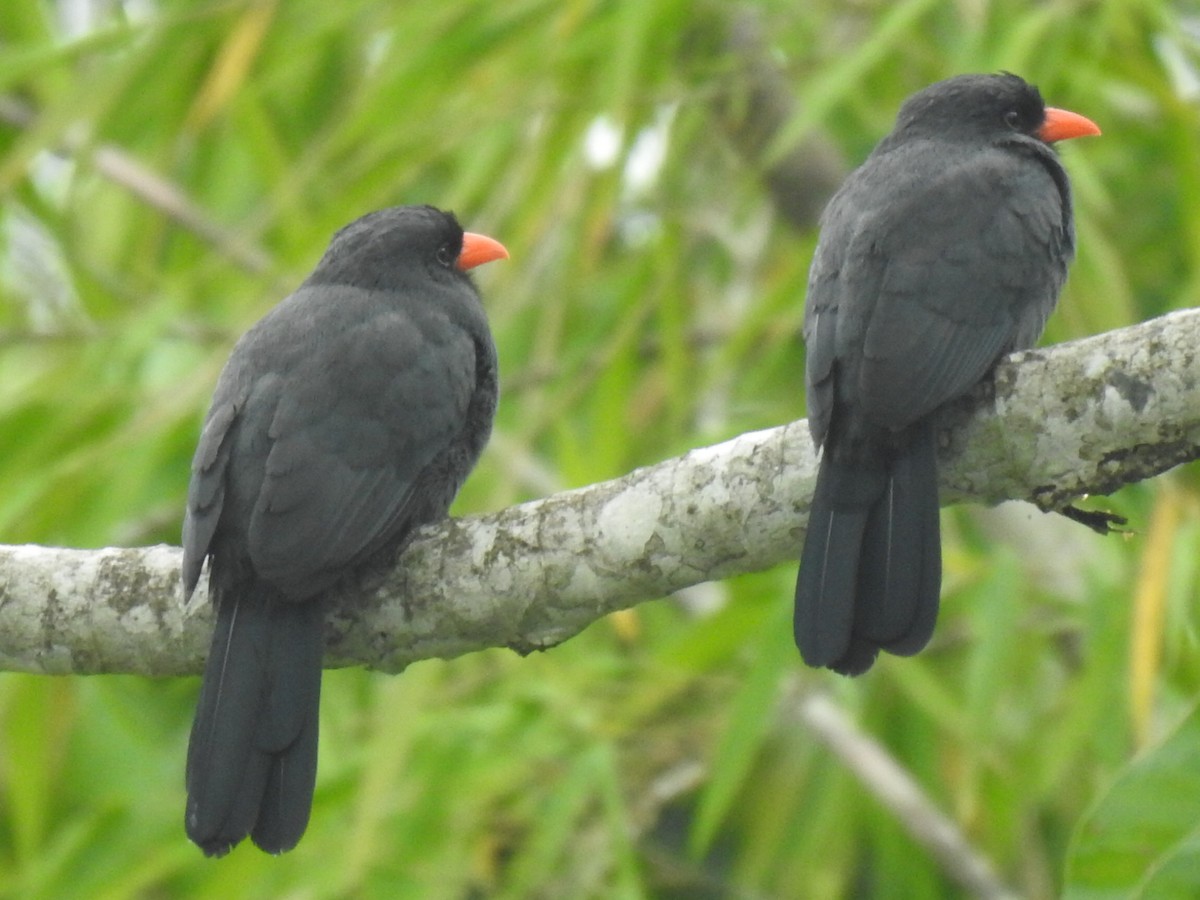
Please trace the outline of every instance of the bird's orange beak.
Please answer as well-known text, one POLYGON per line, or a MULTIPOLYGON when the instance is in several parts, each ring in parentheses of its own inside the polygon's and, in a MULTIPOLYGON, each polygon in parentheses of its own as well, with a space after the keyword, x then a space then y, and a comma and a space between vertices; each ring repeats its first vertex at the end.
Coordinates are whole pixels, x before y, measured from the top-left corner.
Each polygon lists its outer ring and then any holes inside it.
POLYGON ((1086 136, 1097 136, 1101 134, 1100 128, 1091 120, 1079 114, 1062 109, 1051 107, 1046 107, 1044 122, 1037 132, 1037 136, 1047 144, 1062 140, 1086 136))
POLYGON ((464 232, 463 238, 462 249, 457 261, 457 267, 464 272, 485 263, 499 259, 505 259, 509 257, 509 253, 501 243, 489 237, 476 233, 464 232))

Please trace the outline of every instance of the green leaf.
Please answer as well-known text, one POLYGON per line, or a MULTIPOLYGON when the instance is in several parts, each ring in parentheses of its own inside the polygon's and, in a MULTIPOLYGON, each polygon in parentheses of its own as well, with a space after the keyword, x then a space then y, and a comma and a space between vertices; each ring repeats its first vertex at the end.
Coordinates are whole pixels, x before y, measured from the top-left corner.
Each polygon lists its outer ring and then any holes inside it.
POLYGON ((1104 900, 1135 897, 1200 897, 1200 714, 1195 708, 1164 741, 1140 756, 1120 774, 1076 829, 1067 858, 1065 896, 1071 900, 1104 900))
POLYGON ((734 698, 732 713, 712 763, 708 782, 699 802, 695 823, 690 838, 690 849, 698 856, 709 848, 754 762, 772 720, 771 714, 783 672, 794 664, 796 651, 792 637, 792 605, 781 603, 777 607, 777 614, 769 617, 766 630, 752 643, 758 650, 753 664, 745 676, 743 685, 734 698))

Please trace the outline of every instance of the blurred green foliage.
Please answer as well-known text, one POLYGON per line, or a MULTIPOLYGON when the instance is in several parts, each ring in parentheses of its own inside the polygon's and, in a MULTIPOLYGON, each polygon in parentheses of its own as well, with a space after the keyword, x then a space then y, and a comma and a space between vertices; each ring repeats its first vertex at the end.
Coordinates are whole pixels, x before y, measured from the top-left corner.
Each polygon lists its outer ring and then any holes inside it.
MULTIPOLYGON (((488 511, 803 415, 803 352, 797 340, 814 229, 784 225, 758 170, 811 138, 827 139, 849 162, 863 159, 908 93, 958 71, 1014 70, 1040 85, 1048 101, 1092 116, 1106 136, 1062 148, 1076 189, 1080 253, 1047 341, 1109 330, 1195 302, 1200 276, 1200 22, 1161 0, 763 2, 751 5, 654 0, 389 3, 366 0, 145 0, 137 2, 6 0, 0 30, 0 372, 0 540, 86 547, 176 542, 191 453, 215 377, 237 336, 304 276, 336 228, 365 211, 394 203, 432 202, 507 243, 513 259, 478 276, 499 344, 504 388, 495 439, 455 510, 488 511), (766 39, 761 62, 780 71, 797 106, 761 160, 738 150, 748 77, 726 38, 741 15, 754 15, 766 39), (208 232, 158 193, 129 160, 156 174, 213 225, 208 232)), ((961 889, 803 723, 796 698, 821 689, 900 762, 1012 889, 1028 897, 1195 896, 1200 638, 1195 604, 1200 523, 1195 472, 1183 470, 1102 501, 1131 519, 1132 535, 1104 539, 1035 511, 959 509, 946 513, 944 610, 933 646, 914 660, 887 659, 854 683, 802 669, 787 629, 794 566, 731 581, 608 619, 555 651, 524 659, 502 650, 415 665, 399 678, 349 670, 326 673, 318 786, 312 826, 297 850, 277 861, 244 846, 221 862, 206 861, 182 836, 183 759, 196 681, 0 675, 0 897, 958 897, 961 889)))

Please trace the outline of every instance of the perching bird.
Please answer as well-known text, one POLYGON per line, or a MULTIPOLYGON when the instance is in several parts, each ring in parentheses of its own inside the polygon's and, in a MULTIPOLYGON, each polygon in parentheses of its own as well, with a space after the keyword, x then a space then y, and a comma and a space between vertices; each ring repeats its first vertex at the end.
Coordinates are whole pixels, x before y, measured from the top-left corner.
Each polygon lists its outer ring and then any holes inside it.
POLYGON ((904 102, 893 130, 841 187, 826 209, 809 276, 804 328, 807 351, 806 389, 810 430, 822 453, 795 595, 795 638, 806 664, 853 675, 869 669, 880 649, 903 656, 917 653, 930 639, 938 612, 941 572, 935 414, 941 405, 972 390, 1005 354, 1034 345, 1055 303, 1075 250, 1072 204, 1067 175, 1050 145, 1055 141, 1100 133, 1095 123, 1074 113, 1046 107, 1037 89, 1013 74, 960 76, 929 86, 904 102))
POLYGON ((489 437, 497 400, 497 355, 479 296, 467 269, 508 255, 493 239, 463 232, 453 215, 430 207, 406 206, 374 211, 339 230, 309 278, 239 340, 218 382, 193 461, 183 532, 184 597, 191 598, 206 558, 210 560, 209 591, 216 608, 216 623, 190 739, 187 763, 186 833, 207 855, 223 855, 247 835, 267 853, 294 848, 307 826, 315 782, 325 593, 363 563, 397 552, 418 525, 442 518, 489 437))

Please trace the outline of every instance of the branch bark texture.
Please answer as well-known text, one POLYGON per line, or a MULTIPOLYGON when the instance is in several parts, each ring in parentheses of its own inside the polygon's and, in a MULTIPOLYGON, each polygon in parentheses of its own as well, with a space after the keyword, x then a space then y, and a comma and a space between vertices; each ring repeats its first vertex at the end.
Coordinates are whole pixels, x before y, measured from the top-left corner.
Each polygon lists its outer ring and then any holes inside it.
MULTIPOLYGON (((449 521, 424 529, 389 571, 364 576, 331 601, 327 638, 328 665, 361 664, 395 672, 416 659, 454 656, 495 645, 526 652, 558 644, 605 614, 702 582, 759 570, 798 558, 817 466, 804 420, 696 450, 620 478, 488 514, 449 521)), ((1100 336, 1016 355, 1000 363, 991 386, 945 412, 941 458, 942 501, 1027 499, 1054 510, 1085 494, 1104 494, 1200 457, 1200 311, 1187 310, 1100 336)), ((0 546, 0 668, 48 673, 128 673, 176 675, 199 673, 212 627, 203 589, 187 608, 182 604, 177 547, 80 550, 0 546)))

